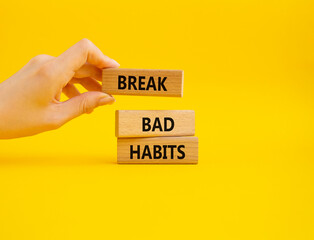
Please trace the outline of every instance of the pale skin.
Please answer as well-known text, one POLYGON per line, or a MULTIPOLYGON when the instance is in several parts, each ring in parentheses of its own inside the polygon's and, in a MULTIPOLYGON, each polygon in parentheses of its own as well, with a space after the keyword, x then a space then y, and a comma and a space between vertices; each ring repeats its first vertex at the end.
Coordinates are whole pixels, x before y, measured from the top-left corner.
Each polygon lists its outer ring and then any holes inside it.
POLYGON ((90 113, 97 107, 114 103, 115 99, 111 96, 105 93, 101 92, 101 69, 119 67, 119 64, 114 60, 106 56, 89 40, 83 39, 63 53, 59 57, 54 57, 47 55, 40 55, 33 58, 19 71, 11 77, 0 84, 0 139, 5 139, 22 137, 34 135, 46 131, 56 129, 72 119, 86 113, 90 113), (80 84, 89 91, 81 94, 73 84, 80 84), (61 103, 60 97, 62 92, 70 99, 61 103))

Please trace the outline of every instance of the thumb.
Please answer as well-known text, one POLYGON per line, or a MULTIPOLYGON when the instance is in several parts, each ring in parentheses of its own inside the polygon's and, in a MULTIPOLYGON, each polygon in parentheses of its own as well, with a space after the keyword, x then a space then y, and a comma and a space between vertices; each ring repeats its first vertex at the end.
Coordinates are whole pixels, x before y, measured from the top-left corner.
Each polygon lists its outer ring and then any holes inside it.
POLYGON ((104 105, 111 104, 115 102, 115 99, 111 96, 105 93, 96 91, 89 91, 91 92, 86 92, 72 98, 64 102, 60 107, 60 111, 61 111, 64 118, 64 122, 66 122, 82 114, 87 113, 91 113, 96 107, 104 105))

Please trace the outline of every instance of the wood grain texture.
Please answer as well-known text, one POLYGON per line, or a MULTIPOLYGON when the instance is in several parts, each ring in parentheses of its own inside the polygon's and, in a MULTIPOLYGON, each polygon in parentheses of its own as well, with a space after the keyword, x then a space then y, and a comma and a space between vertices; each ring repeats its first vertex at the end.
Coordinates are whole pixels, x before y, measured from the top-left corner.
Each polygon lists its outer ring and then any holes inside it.
POLYGON ((156 137, 154 138, 119 138, 117 141, 117 159, 118 163, 150 163, 163 164, 198 164, 198 137, 156 137), (173 152, 173 156, 171 156, 171 145, 173 152), (161 152, 154 151, 155 148, 161 152), (134 152, 134 150, 138 151, 139 153, 134 152), (131 150, 131 149, 133 149, 133 155, 131 150), (184 152, 184 157, 182 153, 182 152, 184 152), (164 157, 167 156, 166 160, 164 157), (180 151, 178 150, 180 147, 180 151))
POLYGON ((192 110, 117 110, 116 113, 115 129, 116 137, 120 138, 125 137, 146 137, 169 136, 193 136, 195 133, 195 112, 192 110))
POLYGON ((127 95, 150 96, 183 97, 183 70, 159 70, 153 69, 132 69, 112 68, 107 69, 103 69, 102 76, 102 90, 108 94, 117 95, 127 95))

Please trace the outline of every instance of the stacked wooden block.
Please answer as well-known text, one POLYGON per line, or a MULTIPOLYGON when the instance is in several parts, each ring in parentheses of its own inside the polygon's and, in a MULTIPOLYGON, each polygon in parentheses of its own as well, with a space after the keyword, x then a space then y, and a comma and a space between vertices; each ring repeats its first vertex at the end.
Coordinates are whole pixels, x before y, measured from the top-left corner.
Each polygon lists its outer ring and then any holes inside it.
MULTIPOLYGON (((118 138, 117 145, 117 163, 198 163, 198 138, 194 137, 195 131, 195 112, 191 110, 116 110, 116 137, 118 138)), ((110 94, 131 95, 162 96, 173 96, 182 97, 183 91, 183 71, 175 70, 147 70, 125 69, 107 69, 103 71, 103 91, 110 94)))
POLYGON ((116 110, 116 136, 118 139, 118 163, 197 163, 198 159, 198 137, 192 137, 195 133, 195 113, 191 110, 155 110, 151 111, 139 110, 116 110))

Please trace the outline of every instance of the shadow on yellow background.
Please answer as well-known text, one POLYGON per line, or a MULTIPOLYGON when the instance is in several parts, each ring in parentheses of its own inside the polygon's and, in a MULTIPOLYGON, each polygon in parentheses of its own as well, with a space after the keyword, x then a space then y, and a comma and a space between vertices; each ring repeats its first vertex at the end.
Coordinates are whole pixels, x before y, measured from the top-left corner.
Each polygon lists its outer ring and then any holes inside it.
POLYGON ((314 131, 314 4, 310 1, 229 1, 137 1, 29 1, 5 2, 0 4, 0 82, 16 72, 32 57, 39 54, 58 55, 82 38, 89 38, 106 54, 115 59, 125 68, 184 69, 184 98, 117 96, 115 105, 99 108, 92 115, 84 115, 57 130, 26 138, 0 141, 0 239, 291 239, 313 239, 314 131), (114 135, 114 113, 115 109, 192 109, 196 111, 196 134, 199 138, 199 165, 116 165, 116 139, 114 135))

